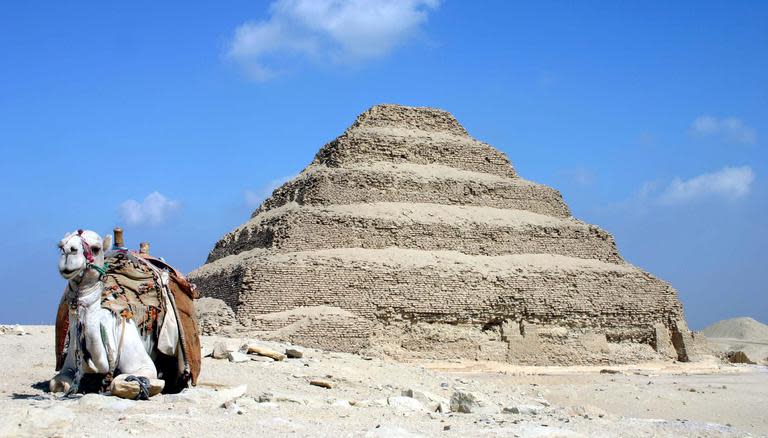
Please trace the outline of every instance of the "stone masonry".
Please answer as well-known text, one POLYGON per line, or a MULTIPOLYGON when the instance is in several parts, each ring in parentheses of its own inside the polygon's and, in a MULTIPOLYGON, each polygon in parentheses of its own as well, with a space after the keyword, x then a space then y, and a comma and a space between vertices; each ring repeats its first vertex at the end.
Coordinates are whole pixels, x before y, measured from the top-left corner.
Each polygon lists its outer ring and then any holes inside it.
POLYGON ((666 357, 689 361, 696 356, 698 338, 687 329, 677 292, 668 284, 623 261, 611 235, 598 227, 575 220, 557 190, 521 179, 505 155, 489 145, 473 139, 451 114, 437 109, 378 104, 361 115, 345 133, 319 150, 313 162, 299 175, 279 188, 256 210, 249 221, 224 236, 213 248, 206 264, 189 275, 204 295, 224 300, 234 311, 239 323, 259 336, 322 348, 408 358, 439 359, 458 358, 496 360, 527 364, 629 363, 666 357))

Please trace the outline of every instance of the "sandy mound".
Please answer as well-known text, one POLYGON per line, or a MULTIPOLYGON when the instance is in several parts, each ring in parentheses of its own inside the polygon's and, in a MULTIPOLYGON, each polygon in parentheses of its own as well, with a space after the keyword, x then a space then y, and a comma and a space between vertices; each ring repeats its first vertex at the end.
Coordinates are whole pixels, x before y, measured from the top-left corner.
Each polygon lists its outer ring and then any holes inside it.
POLYGON ((768 326, 748 317, 741 317, 720 321, 706 328, 702 331, 709 341, 712 346, 724 353, 728 353, 741 351, 752 361, 764 364, 768 364, 768 326))
POLYGON ((726 338, 755 341, 764 341, 768 342, 768 325, 759 322, 749 317, 741 317, 720 321, 713 324, 702 330, 702 332, 707 338, 726 338))

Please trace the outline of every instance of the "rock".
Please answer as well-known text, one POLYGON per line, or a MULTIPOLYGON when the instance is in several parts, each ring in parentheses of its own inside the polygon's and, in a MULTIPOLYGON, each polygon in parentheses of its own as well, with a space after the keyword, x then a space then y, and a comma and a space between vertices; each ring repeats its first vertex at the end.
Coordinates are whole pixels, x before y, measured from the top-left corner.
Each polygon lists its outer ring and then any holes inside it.
POLYGON ((285 355, 282 354, 270 349, 254 343, 250 343, 246 345, 244 349, 248 354, 254 354, 271 358, 277 361, 281 361, 285 359, 285 355))
POLYGON ((223 359, 227 358, 230 351, 232 351, 228 347, 225 342, 217 341, 214 345, 211 356, 216 359, 223 359))
POLYGON ((395 410, 401 412, 427 412, 428 410, 421 402, 413 398, 406 396, 395 396, 387 398, 387 404, 395 410))
POLYGON ((751 364, 753 365, 757 363, 753 361, 742 351, 731 351, 726 353, 727 358, 730 363, 747 364, 751 364))
POLYGON ((607 369, 601 369, 600 372, 602 374, 619 374, 620 372, 619 370, 607 369))
POLYGON ((423 404, 429 411, 446 413, 450 411, 450 404, 448 399, 436 395, 425 391, 409 389, 405 389, 402 393, 403 396, 414 398, 423 404))
POLYGON ((234 351, 228 353, 228 360, 231 362, 235 363, 250 362, 251 358, 247 355, 240 352, 234 351))
POLYGON ((251 355, 250 358, 251 361, 267 363, 271 363, 276 361, 273 358, 264 356, 251 355))
POLYGON ((302 351, 295 348, 287 348, 285 351, 285 355, 289 358, 295 358, 293 359, 301 358, 303 357, 303 353, 302 351))
POLYGON ((498 406, 487 400, 481 395, 477 393, 460 390, 456 390, 453 394, 450 400, 450 409, 452 412, 467 413, 494 414, 499 412, 498 406))
POLYGON ((201 357, 207 357, 212 356, 213 352, 213 347, 209 346, 201 346, 201 357))
POLYGON ((25 335, 26 333, 24 329, 21 325, 15 324, 9 333, 20 336, 25 335))
POLYGON ((539 413, 543 411, 544 407, 539 405, 527 405, 523 404, 525 405, 521 405, 506 407, 503 410, 504 413, 520 414, 527 415, 534 415, 539 413))
POLYGON ((329 389, 333 388, 333 383, 327 380, 319 379, 311 379, 309 383, 310 385, 324 388, 329 389))
MULTIPOLYGON (((140 392, 140 386, 138 382, 134 381, 127 381, 119 375, 118 377, 113 380, 110 386, 110 394, 120 398, 133 400, 136 399, 140 392)), ((164 387, 165 381, 158 379, 149 379, 149 396, 151 397, 160 393, 164 387)))
POLYGON ((245 411, 235 400, 232 400, 225 402, 222 406, 225 410, 241 415, 245 413, 245 411))
POLYGON ((337 399, 329 403, 332 405, 331 406, 343 408, 351 408, 352 406, 348 400, 338 399, 337 399))

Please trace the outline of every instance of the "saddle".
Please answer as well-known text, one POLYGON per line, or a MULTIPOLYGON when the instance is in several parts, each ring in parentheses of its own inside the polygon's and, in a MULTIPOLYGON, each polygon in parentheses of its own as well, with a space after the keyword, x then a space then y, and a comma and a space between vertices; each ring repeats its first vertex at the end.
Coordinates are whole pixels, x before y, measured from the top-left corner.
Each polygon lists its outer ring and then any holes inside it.
MULTIPOLYGON (((110 310, 116 317, 133 319, 143 338, 153 345, 154 353, 160 357, 159 351, 171 356, 180 355, 179 360, 164 360, 164 368, 170 364, 178 368, 172 375, 178 376, 179 383, 168 387, 196 385, 200 370, 201 356, 199 333, 194 307, 195 289, 182 274, 164 261, 148 255, 124 250, 116 250, 108 253, 105 261, 108 267, 102 278, 104 286, 101 303, 102 308, 110 310), (163 351, 161 333, 164 339, 171 338, 178 343, 179 349, 163 351)), ((56 323, 56 371, 60 369, 64 363, 69 321, 67 299, 63 296, 58 309, 56 323)))

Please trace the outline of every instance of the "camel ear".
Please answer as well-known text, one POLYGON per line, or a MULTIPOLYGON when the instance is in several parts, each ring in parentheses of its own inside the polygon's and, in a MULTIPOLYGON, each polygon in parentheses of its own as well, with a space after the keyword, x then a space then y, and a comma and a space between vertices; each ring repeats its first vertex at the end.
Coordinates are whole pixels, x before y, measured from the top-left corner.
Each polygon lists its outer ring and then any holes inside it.
POLYGON ((102 247, 102 248, 104 252, 109 251, 112 247, 112 237, 111 235, 107 235, 103 238, 102 247))

